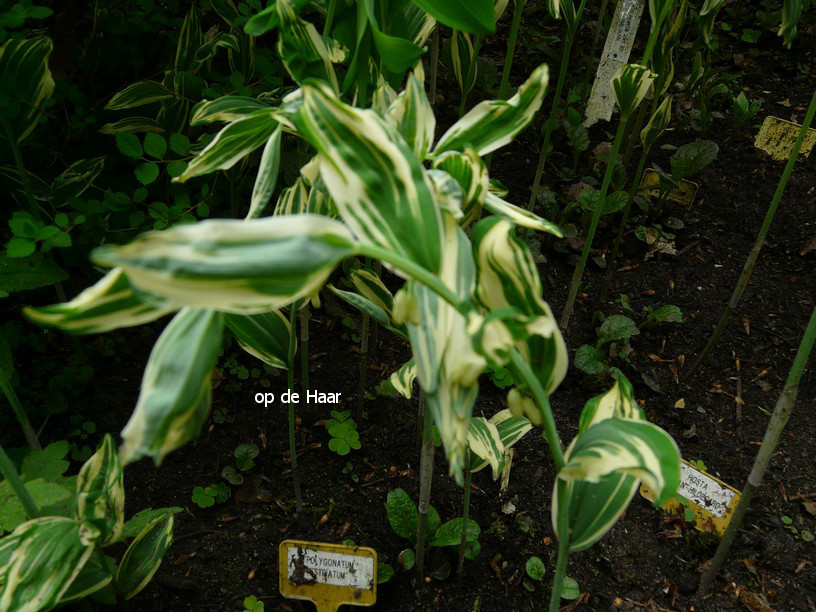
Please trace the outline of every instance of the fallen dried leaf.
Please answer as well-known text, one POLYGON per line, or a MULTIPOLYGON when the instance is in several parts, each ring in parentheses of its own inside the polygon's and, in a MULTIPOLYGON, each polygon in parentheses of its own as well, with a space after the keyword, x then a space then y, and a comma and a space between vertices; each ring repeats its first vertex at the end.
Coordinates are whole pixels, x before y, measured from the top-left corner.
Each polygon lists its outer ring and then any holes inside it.
POLYGON ((741 319, 743 328, 746 334, 746 335, 750 335, 750 323, 749 319, 746 315, 742 315, 741 319))
POLYGON ((675 403, 674 407, 677 408, 681 409, 685 408, 686 404, 684 399, 682 398, 675 403))

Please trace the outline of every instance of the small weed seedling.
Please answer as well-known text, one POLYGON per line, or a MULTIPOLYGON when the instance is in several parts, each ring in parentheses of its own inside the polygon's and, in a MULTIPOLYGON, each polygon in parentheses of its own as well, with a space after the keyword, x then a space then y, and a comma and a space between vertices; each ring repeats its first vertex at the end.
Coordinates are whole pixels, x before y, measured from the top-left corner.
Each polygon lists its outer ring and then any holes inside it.
POLYGON ((546 566, 540 558, 536 556, 531 556, 526 563, 525 570, 528 578, 524 578, 523 585, 528 591, 533 592, 536 587, 535 583, 539 583, 543 580, 546 573, 546 566))
POLYGON ((223 503, 228 500, 231 494, 230 488, 224 482, 205 487, 196 486, 192 492, 191 500, 201 508, 207 508, 219 503, 223 503))
POLYGON ((244 612, 264 612, 264 603, 256 598, 256 596, 247 596, 243 601, 244 612))
POLYGON ((698 460, 694 460, 690 461, 690 464, 694 467, 700 470, 705 472, 708 469, 706 465, 703 460, 699 459, 698 460))
POLYGON ((341 456, 347 455, 352 449, 357 450, 361 448, 356 422, 351 417, 351 411, 338 411, 335 410, 331 412, 332 418, 327 421, 325 427, 332 438, 329 443, 329 449, 341 456))
POLYGON ((810 543, 814 541, 814 534, 808 530, 800 530, 793 524, 793 520, 790 516, 783 515, 780 519, 783 525, 784 529, 788 530, 794 537, 795 539, 810 543))
POLYGON ((236 459, 236 467, 241 471, 246 472, 252 469, 255 465, 254 459, 259 455, 259 447, 253 443, 244 443, 235 448, 234 454, 236 459))

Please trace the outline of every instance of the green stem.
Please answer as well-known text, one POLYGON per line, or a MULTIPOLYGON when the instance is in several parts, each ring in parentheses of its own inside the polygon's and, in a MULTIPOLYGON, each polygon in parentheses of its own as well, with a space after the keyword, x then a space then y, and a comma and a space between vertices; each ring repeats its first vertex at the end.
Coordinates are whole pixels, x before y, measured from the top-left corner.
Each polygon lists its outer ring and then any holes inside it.
POLYGON ((717 344, 733 312, 736 308, 748 284, 776 211, 788 182, 797 159, 802 145, 816 112, 816 92, 814 92, 797 139, 790 153, 783 173, 754 245, 744 266, 740 277, 728 304, 720 319, 714 332, 709 339, 705 347, 689 370, 684 373, 682 380, 686 381, 697 369, 717 344))
POLYGON ((527 0, 515 0, 514 5, 514 10, 510 33, 499 87, 498 98, 502 100, 506 99, 508 93, 510 74, 516 46, 517 40, 523 9, 527 0))
POLYGON ((765 433, 763 441, 736 508, 727 529, 709 566, 701 580, 700 595, 707 593, 728 553, 755 491, 761 486, 762 480, 781 436, 794 408, 801 377, 807 361, 816 340, 816 308, 814 308, 807 327, 800 344, 784 388, 776 405, 765 433))
POLYGON ((40 221, 41 218, 28 173, 26 169, 19 145, 9 122, 5 117, 0 117, 0 123, 4 131, 13 155, 21 181, 29 208, 29 212, 36 221, 40 221))
MULTIPOLYGON (((562 591, 568 562, 569 552, 569 539, 565 538, 563 541, 559 539, 559 546, 549 608, 549 612, 558 612, 560 605, 562 591)), ((559 494, 560 505, 558 509, 559 515, 559 523, 566 522, 569 506, 567 502, 567 497, 563 481, 559 479, 557 483, 559 494)))
POLYGON ((0 445, 0 472, 8 483, 13 491, 20 501, 29 519, 39 518, 40 514, 30 494, 24 485, 17 472, 13 464, 3 449, 2 445, 0 445))
MULTIPOLYGON (((648 106, 644 100, 641 104, 636 117, 632 117, 627 123, 627 132, 624 139, 626 143, 623 159, 624 168, 628 166, 634 147, 637 142, 644 123, 648 106)), ((654 114, 654 107, 651 113, 654 114)), ((653 92, 657 91, 656 87, 653 92)), ((655 101, 657 97, 655 94, 655 101)))
POLYGON ((562 330, 566 329, 570 319, 575 300, 592 244, 602 212, 621 144, 626 117, 620 119, 612 148, 610 152, 597 207, 593 213, 592 219, 579 262, 575 269, 572 279, 568 298, 561 317, 560 326, 562 330))
POLYGON ((420 590, 424 584, 424 566, 425 546, 427 530, 427 516, 430 500, 433 471, 434 452, 433 433, 432 429, 433 423, 431 412, 426 405, 426 398, 424 390, 420 390, 419 401, 423 408, 423 440, 420 458, 420 491, 419 496, 416 547, 416 589, 420 590))
POLYGON ((458 553, 457 576, 457 583, 461 584, 465 554, 467 545, 467 530, 469 519, 469 514, 471 495, 471 487, 472 475, 470 463, 470 449, 465 450, 465 479, 464 490, 462 531, 458 553))
POLYGON ((366 314, 362 314, 362 326, 361 335, 359 373, 357 407, 357 416, 358 420, 363 418, 366 389, 366 384, 368 365, 368 358, 370 327, 370 317, 366 314))
POLYGON ((304 399, 308 396, 309 382, 309 325, 311 313, 309 306, 307 302, 298 312, 300 321, 301 361, 301 385, 304 399))
MULTIPOLYGON (((288 404, 288 428, 289 448, 298 521, 299 525, 303 527, 303 502, 301 492, 300 475, 297 460, 295 433, 295 404, 291 400, 288 404)), ((298 304, 296 302, 290 306, 289 318, 290 330, 287 364, 287 382, 291 398, 291 392, 294 388, 294 377, 295 359, 297 336, 296 332, 297 326, 297 316, 298 304)))
POLYGON ((641 155, 633 184, 628 194, 628 199, 619 225, 618 230, 611 254, 607 264, 607 269, 604 278, 600 294, 599 302, 602 304, 606 301, 611 280, 614 274, 620 247, 625 231, 635 194, 637 193, 644 170, 647 157, 650 149, 645 147, 641 155))
POLYGON ((14 412, 23 432, 25 438, 30 448, 34 450, 42 450, 36 434, 19 399, 10 382, 10 373, 5 372, 0 364, 0 388, 5 395, 14 412))
POLYGON ((324 26, 323 35, 325 37, 330 37, 336 12, 337 0, 328 0, 326 19, 324 26))
POLYGON ((435 106, 437 91, 437 83, 439 60, 439 51, 440 47, 439 40, 440 35, 439 34, 440 25, 437 23, 432 35, 430 63, 429 86, 429 101, 432 107, 435 106))

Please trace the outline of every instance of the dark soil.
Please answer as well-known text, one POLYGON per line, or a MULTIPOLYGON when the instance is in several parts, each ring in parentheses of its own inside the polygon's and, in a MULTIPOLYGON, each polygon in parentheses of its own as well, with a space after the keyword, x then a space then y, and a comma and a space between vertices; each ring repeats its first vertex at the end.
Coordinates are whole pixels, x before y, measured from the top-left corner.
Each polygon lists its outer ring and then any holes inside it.
MULTIPOLYGON (((596 304, 603 271, 591 261, 566 338, 571 358, 578 345, 595 342, 593 312, 624 313, 616 297, 628 294, 638 323, 646 306, 678 305, 686 320, 632 338, 634 369, 615 361, 631 378, 648 417, 675 436, 685 459, 702 460, 710 472, 738 489, 745 481, 816 298, 816 251, 805 248, 815 238, 816 169, 812 160, 797 164, 749 287, 716 351, 686 385, 676 380, 700 352, 726 304, 780 177, 783 167, 753 147, 754 126, 732 136, 729 117, 715 121, 707 137, 721 144, 719 159, 692 180, 701 185, 692 209, 673 207, 663 212, 686 221, 675 240, 679 254, 644 258, 646 247, 630 235, 627 244, 635 244, 620 258, 608 304, 596 304), (662 394, 639 382, 637 370, 657 382, 662 394)), ((398 568, 397 554, 410 545, 392 533, 385 515, 387 491, 401 486, 416 500, 418 493, 416 402, 377 396, 364 402, 367 418, 359 419, 362 448, 341 459, 327 448, 328 435, 320 423, 334 406, 301 406, 298 434, 305 506, 303 527, 294 522, 285 407, 278 404, 265 410, 254 402, 254 393, 267 390, 250 381, 223 381, 214 391, 214 408, 227 408, 235 422, 209 425, 198 441, 171 454, 159 469, 144 461, 126 469, 127 515, 147 507, 178 506, 175 543, 151 584, 130 604, 133 610, 240 609, 243 598, 253 593, 271 609, 312 609, 278 594, 278 544, 286 538, 333 542, 349 539, 377 550, 380 560, 398 568), (193 487, 220 482, 221 468, 232 461, 235 446, 256 441, 262 450, 247 481, 225 503, 201 510, 190 499, 193 487)), ((809 368, 801 381, 797 408, 711 597, 695 598, 701 567, 713 554, 718 540, 668 516, 637 495, 622 520, 594 547, 570 557, 568 574, 578 581, 582 595, 576 609, 722 610, 751 604, 746 593, 761 595, 778 610, 816 609, 816 544, 796 538, 779 520, 790 516, 796 529, 816 532, 816 518, 804 503, 816 501, 816 459, 812 441, 816 432, 816 368, 809 368)), ((417 596, 411 572, 400 571, 377 591, 379 609, 538 610, 545 608, 557 549, 550 523, 550 498, 555 475, 545 443, 536 430, 518 442, 508 488, 502 496, 488 469, 474 475, 471 515, 482 528, 480 557, 466 564, 463 582, 430 580, 417 596), (543 584, 530 593, 523 584, 525 562, 536 554, 549 568, 543 584)), ((793 51, 786 54, 771 33, 765 31, 766 51, 724 36, 716 58, 733 70, 735 53, 749 57, 742 83, 755 83, 750 96, 766 99, 759 120, 767 114, 800 121, 812 92, 813 34, 803 31, 793 51)), ((311 387, 322 392, 342 392, 342 407, 355 411, 359 357, 337 317, 318 310, 312 320, 311 387)), ((119 431, 132 411, 152 337, 133 335, 133 348, 124 362, 105 359, 92 339, 83 345, 98 358, 94 395, 80 400, 90 405, 105 401, 109 411, 98 419, 101 431, 119 431)), ((492 174, 511 187, 509 200, 525 206, 538 153, 532 131, 495 156, 492 174)), ((583 403, 606 387, 573 369, 551 399, 562 440, 572 440, 583 403)), ((577 255, 544 250, 548 261, 541 266, 545 298, 560 315, 577 255)), ((449 477, 442 450, 436 454, 432 502, 444 521, 461 514, 462 492, 449 477)), ((369 392, 409 357, 408 347, 381 332, 368 372, 369 392)), ((512 79, 518 83, 543 58, 529 29, 544 18, 533 2, 512 79)), ((504 394, 485 377, 475 412, 489 417, 504 407, 504 394)), ((660 141, 678 146, 700 137, 685 121, 660 141)), ((440 74, 444 104, 454 114, 458 96, 453 79, 440 74)), ((555 156, 546 181, 556 193, 569 184, 558 177, 561 158, 555 156)), ((506 34, 487 44, 484 52, 500 66, 506 34)), ((611 243, 613 228, 605 228, 596 239, 600 255, 611 243)), ((652 159, 666 169, 670 153, 656 148, 652 159)), ((285 378, 277 377, 270 390, 278 395, 285 390, 285 378)), ((592 145, 604 140, 604 126, 592 130, 592 145)))

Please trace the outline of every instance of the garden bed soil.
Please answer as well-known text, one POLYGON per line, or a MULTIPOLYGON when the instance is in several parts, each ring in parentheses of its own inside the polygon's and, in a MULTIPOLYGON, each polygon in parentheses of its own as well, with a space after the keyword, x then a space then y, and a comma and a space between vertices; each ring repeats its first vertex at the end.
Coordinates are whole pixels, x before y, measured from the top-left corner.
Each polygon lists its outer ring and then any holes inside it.
MULTIPOLYGON (((816 168, 813 160, 797 164, 747 291, 715 352, 687 384, 674 379, 701 351, 729 297, 775 189, 783 167, 752 147, 753 126, 732 136, 728 121, 718 120, 708 136, 722 146, 717 160, 693 179, 701 185, 692 209, 673 208, 669 212, 687 223, 676 235, 677 255, 658 255, 645 261, 641 242, 621 257, 605 313, 624 313, 616 297, 627 294, 638 322, 644 307, 674 304, 682 309, 686 320, 633 337, 633 365, 661 386, 662 394, 651 390, 628 369, 648 418, 674 435, 686 459, 703 460, 710 472, 738 489, 744 484, 816 297, 816 250, 807 250, 815 239, 816 168)), ((331 405, 301 407, 297 434, 305 510, 302 528, 294 519, 285 407, 278 403, 265 409, 254 402, 254 393, 266 391, 250 379, 230 393, 224 380, 214 391, 213 408, 225 408, 235 417, 232 423, 208 424, 198 440, 169 455, 159 470, 145 460, 128 467, 125 478, 127 515, 147 507, 178 506, 175 542, 151 584, 129 604, 132 610, 240 609, 243 598, 253 593, 271 609, 310 610, 310 604, 284 599, 278 592, 278 544, 287 538, 332 542, 348 539, 377 550, 380 560, 398 568, 397 554, 410 545, 391 532, 384 509, 388 491, 399 486, 418 499, 416 402, 376 395, 375 386, 409 358, 409 347, 380 331, 375 353, 369 358, 367 418, 358 419, 362 448, 343 458, 331 453, 322 419, 328 418, 331 405), (193 486, 220 482, 221 468, 232 460, 235 446, 252 441, 262 447, 253 471, 227 502, 203 510, 190 501, 193 486)), ((799 403, 711 596, 699 600, 695 595, 701 568, 716 550, 716 539, 667 516, 637 494, 625 515, 596 546, 571 556, 568 574, 578 581, 582 596, 567 607, 578 609, 713 610, 749 608, 761 598, 778 610, 816 610, 816 544, 798 539, 779 520, 786 515, 800 531, 816 532, 816 461, 812 444, 816 431, 816 370, 813 358, 799 389, 799 403)), ((481 555, 466 564, 463 579, 430 580, 416 592, 412 573, 399 569, 390 582, 379 586, 377 608, 387 610, 541 610, 546 606, 557 547, 550 524, 550 498, 555 475, 546 445, 536 429, 519 441, 505 494, 486 469, 474 475, 471 515, 481 527, 481 555), (524 587, 525 563, 534 554, 542 558, 549 572, 532 593, 524 587)), ((341 407, 355 411, 359 355, 337 317, 320 310, 313 313, 310 355, 312 389, 342 393, 341 407)), ((154 337, 138 339, 126 361, 105 360, 97 350, 97 395, 87 403, 108 406, 98 425, 104 431, 119 431, 132 411, 146 357, 154 337)), ((775 55, 759 55, 753 75, 769 69, 754 92, 767 100, 762 113, 801 120, 813 84, 793 69, 784 91, 785 68, 769 65, 775 55)), ((510 201, 525 205, 537 155, 534 136, 526 135, 495 156, 492 174, 510 187, 510 201)), ((584 403, 609 385, 587 380, 573 367, 551 400, 562 441, 572 440, 584 403)), ((595 342, 593 315, 603 271, 591 261, 566 337, 571 359, 578 345, 595 342)), ((562 309, 577 254, 546 251, 541 267, 545 298, 558 315, 562 309)), ((443 521, 461 514, 462 492, 449 477, 442 449, 436 453, 432 500, 443 521)), ((504 393, 484 377, 475 413, 489 417, 504 407, 504 393)), ((522 50, 513 81, 520 79, 542 58, 522 50)), ((678 146, 700 135, 682 126, 661 139, 678 146)), ((484 48, 500 65, 505 36, 484 48)), ((601 253, 611 242, 612 228, 605 228, 596 239, 601 253)), ((667 168, 669 151, 656 150, 654 161, 667 168)), ((603 126, 592 129, 592 145, 605 140, 603 126)), ((271 392, 284 392, 285 378, 273 378, 271 392)), ((446 101, 459 99, 455 89, 441 89, 446 101)), ((90 338, 84 344, 92 359, 96 346, 90 338)))

